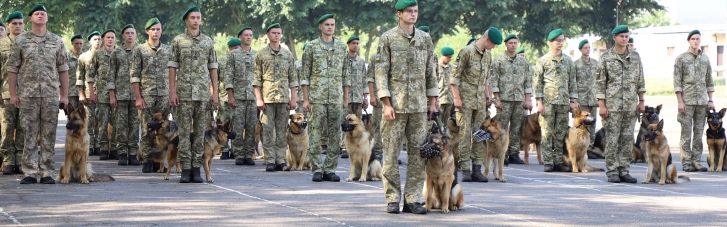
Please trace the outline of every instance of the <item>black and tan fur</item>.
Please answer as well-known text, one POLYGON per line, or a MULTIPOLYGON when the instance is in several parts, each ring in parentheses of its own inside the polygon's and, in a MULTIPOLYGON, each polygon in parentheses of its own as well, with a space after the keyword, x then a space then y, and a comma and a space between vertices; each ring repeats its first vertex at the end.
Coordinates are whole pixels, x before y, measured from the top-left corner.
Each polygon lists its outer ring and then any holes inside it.
POLYGON ((114 178, 109 175, 97 174, 93 172, 91 163, 87 163, 88 154, 88 150, 90 143, 90 137, 87 131, 88 116, 84 107, 76 108, 68 104, 67 109, 69 113, 66 127, 67 129, 65 145, 65 160, 60 169, 58 177, 60 183, 65 184, 71 182, 79 182, 85 184, 92 182, 107 182, 114 181, 114 178))
POLYGON ((169 176, 171 171, 171 167, 176 166, 176 172, 181 174, 181 165, 177 161, 179 151, 178 150, 178 145, 179 141, 178 134, 178 127, 176 122, 168 119, 170 113, 168 110, 162 113, 156 112, 152 113, 152 121, 161 124, 160 128, 155 130, 149 129, 149 133, 153 133, 155 136, 155 142, 158 151, 149 153, 148 158, 155 162, 160 163, 160 166, 164 167, 166 161, 168 167, 164 168, 160 168, 158 172, 164 172, 166 168, 165 180, 169 180, 169 176))
POLYGON ((725 140, 726 139, 725 130, 722 125, 723 121, 722 120, 725 115, 727 108, 722 108, 719 112, 711 111, 706 114, 707 122, 708 127, 706 131, 707 139, 707 146, 709 150, 709 156, 707 161, 709 165, 708 171, 712 172, 714 171, 718 172, 727 171, 727 168, 723 165, 725 161, 725 153, 727 150, 727 144, 725 140))
POLYGON ((254 132, 254 137, 255 145, 254 152, 255 152, 252 156, 252 160, 263 159, 264 161, 264 153, 261 146, 261 141, 262 123, 258 122, 255 127, 254 132))
POLYGON ((690 182, 689 178, 684 176, 677 176, 677 171, 675 166, 671 162, 671 155, 669 146, 666 138, 663 132, 663 120, 661 120, 657 123, 651 124, 647 127, 647 130, 644 134, 645 143, 643 143, 647 154, 647 160, 648 168, 646 178, 642 183, 647 184, 658 179, 658 184, 662 185, 665 184, 670 184, 680 182, 690 182))
MULTIPOLYGON (((208 183, 215 183, 211 175, 211 165, 216 153, 220 151, 221 144, 228 141, 228 134, 232 132, 231 126, 229 121, 223 124, 219 119, 217 119, 214 127, 208 127, 204 134, 204 149, 202 165, 205 172, 205 176, 208 183)), ((192 133, 191 137, 195 136, 192 133)), ((192 141, 192 138, 189 139, 192 141)))
POLYGON ((507 151, 509 143, 509 136, 508 129, 499 120, 498 115, 490 118, 489 113, 485 120, 481 125, 481 129, 491 134, 491 138, 486 141, 487 145, 484 154, 484 176, 488 177, 490 164, 493 164, 493 174, 497 180, 501 182, 506 182, 503 172, 504 168, 505 155, 507 151))
POLYGON ((593 120, 590 115, 590 111, 581 111, 580 108, 573 108, 572 111, 574 117, 573 126, 568 131, 564 140, 565 147, 564 152, 562 155, 563 164, 571 167, 573 173, 581 172, 586 173, 590 171, 604 171, 604 169, 587 165, 588 157, 587 152, 590 141, 590 132, 588 129, 589 126, 584 123, 588 120, 593 120))
POLYGON ((450 116, 446 122, 449 133, 451 137, 448 142, 449 149, 450 149, 454 157, 454 160, 456 164, 454 168, 458 168, 459 158, 459 134, 460 128, 457 124, 456 115, 454 108, 452 108, 452 112, 451 110, 450 116))
POLYGON ((648 131, 647 127, 651 124, 657 124, 659 121, 659 115, 663 105, 659 105, 655 107, 645 106, 645 111, 639 117, 640 125, 640 129, 637 135, 632 154, 633 154, 632 162, 637 163, 642 163, 646 162, 647 157, 647 153, 644 148, 644 144, 647 142, 644 139, 644 134, 648 131))
POLYGON ((523 117, 523 122, 521 125, 521 146, 520 150, 522 150, 524 155, 523 161, 527 164, 529 164, 529 153, 531 150, 531 145, 534 146, 536 151, 538 162, 542 166, 544 163, 542 157, 541 143, 542 139, 541 129, 539 123, 538 119, 539 117, 538 113, 534 113, 523 117))
POLYGON ((302 113, 296 113, 289 116, 290 120, 288 130, 286 134, 288 149, 286 153, 286 163, 291 170, 306 170, 311 168, 310 159, 308 154, 309 142, 308 130, 307 129, 307 120, 302 113))
POLYGON ((349 131, 344 130, 343 133, 346 133, 345 142, 346 149, 349 153, 350 171, 349 176, 345 181, 352 181, 357 180, 361 182, 364 182, 368 180, 379 181, 383 178, 382 173, 382 164, 377 160, 375 155, 372 151, 374 131, 370 115, 363 115, 363 120, 358 118, 357 114, 348 114, 341 125, 345 124, 353 126, 353 129, 349 131))
POLYGON ((449 138, 439 133, 436 133, 429 136, 429 143, 432 148, 441 150, 441 157, 436 157, 428 158, 425 168, 426 178, 426 183, 424 191, 425 203, 425 207, 429 212, 433 209, 441 209, 443 213, 449 213, 450 210, 454 211, 464 209, 464 198, 461 184, 458 184, 457 179, 456 162, 454 156, 450 151, 449 138))

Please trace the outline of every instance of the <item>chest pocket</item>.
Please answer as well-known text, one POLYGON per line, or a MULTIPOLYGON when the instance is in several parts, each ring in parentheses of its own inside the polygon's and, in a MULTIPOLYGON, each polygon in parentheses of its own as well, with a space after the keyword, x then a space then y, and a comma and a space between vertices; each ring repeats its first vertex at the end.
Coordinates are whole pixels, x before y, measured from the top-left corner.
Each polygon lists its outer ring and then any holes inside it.
POLYGON ((193 50, 192 49, 192 45, 190 44, 180 44, 179 46, 181 58, 180 60, 183 59, 191 59, 193 50))
POLYGON ((607 69, 608 75, 609 73, 610 78, 619 77, 621 77, 623 73, 623 66, 621 62, 617 60, 612 60, 606 63, 607 69))

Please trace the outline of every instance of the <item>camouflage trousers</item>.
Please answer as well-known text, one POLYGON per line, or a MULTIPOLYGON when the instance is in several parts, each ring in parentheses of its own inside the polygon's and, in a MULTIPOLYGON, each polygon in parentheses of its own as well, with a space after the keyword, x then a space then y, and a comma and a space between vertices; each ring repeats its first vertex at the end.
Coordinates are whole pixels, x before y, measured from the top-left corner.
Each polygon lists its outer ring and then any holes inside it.
MULTIPOLYGON (((598 106, 581 106, 581 111, 587 111, 589 112, 591 117, 595 119, 599 117, 598 106)), ((595 139, 596 132, 595 129, 595 124, 588 126, 586 126, 587 128, 590 132, 590 142, 588 148, 589 151, 593 150, 595 139)), ((572 117, 575 118, 575 116, 572 117)))
POLYGON ((214 105, 207 101, 181 101, 179 106, 175 108, 174 118, 178 125, 179 131, 179 142, 178 149, 179 151, 178 160, 181 164, 182 169, 187 169, 202 167, 202 156, 204 153, 204 133, 208 126, 211 126, 212 120, 212 113, 214 110, 214 105), (194 137, 190 138, 191 132, 194 132, 194 137))
POLYGON ((383 113, 383 108, 381 103, 376 103, 379 104, 375 107, 373 107, 372 122, 374 129, 373 150, 376 155, 376 157, 383 160, 383 143, 381 135, 381 124, 383 113))
POLYGON ((402 140, 405 136, 407 140, 407 165, 406 178, 404 192, 404 197, 407 203, 419 202, 422 195, 423 186, 425 177, 424 170, 424 159, 420 157, 419 150, 427 135, 428 129, 425 127, 427 123, 427 113, 397 113, 395 119, 391 121, 383 120, 381 123, 381 129, 384 148, 383 179, 386 201, 387 203, 396 202, 400 202, 401 192, 401 183, 399 171, 398 160, 401 150, 402 140))
POLYGON ((72 105, 75 108, 79 107, 81 104, 78 96, 68 96, 68 105, 72 105))
MULTIPOLYGON (((361 103, 349 103, 347 108, 343 108, 341 120, 342 122, 349 113, 355 113, 360 120, 362 116, 362 110, 363 104, 361 103)), ((338 127, 339 130, 340 140, 339 144, 341 148, 345 148, 345 133, 342 133, 341 128, 342 127, 338 127)), ((339 123, 340 125, 340 120, 339 123)))
POLYGON ((678 113, 677 120, 681 125, 680 144, 680 151, 682 163, 684 168, 690 165, 698 164, 700 161, 703 150, 703 145, 702 138, 705 132, 705 125, 706 119, 705 117, 708 110, 708 105, 686 105, 686 113, 684 114, 678 113))
POLYGON ((54 164, 55 163, 54 156, 55 155, 54 148, 58 124, 59 102, 58 97, 45 98, 27 97, 22 97, 20 100, 20 107, 19 114, 22 128, 25 132, 24 137, 24 144, 22 166, 25 176, 35 177, 36 173, 43 177, 52 177, 55 171, 54 164), (38 140, 40 138, 40 147, 38 140))
POLYGON ((261 140, 266 164, 281 164, 286 163, 287 140, 285 136, 290 113, 289 103, 266 103, 265 108, 260 115, 260 122, 262 125, 261 140))
POLYGON ((323 173, 324 175, 328 173, 335 173, 340 155, 340 147, 339 140, 340 124, 342 120, 342 116, 343 108, 342 104, 311 104, 310 118, 309 121, 310 126, 309 131, 309 151, 311 162, 312 173, 323 173), (328 150, 324 161, 321 160, 321 135, 328 137, 328 150))
POLYGON ((168 96, 149 96, 147 97, 143 97, 145 108, 137 111, 142 129, 141 134, 141 141, 139 150, 138 155, 140 161, 145 160, 150 152, 156 150, 155 137, 153 133, 148 132, 146 126, 151 120, 153 113, 157 112, 161 113, 166 111, 170 109, 168 102, 168 96))
POLYGON ((139 118, 137 112, 138 110, 133 100, 126 100, 122 101, 118 101, 117 107, 112 110, 113 113, 115 137, 114 136, 115 145, 113 149, 118 150, 118 154, 126 154, 136 156, 139 148, 139 118))
POLYGON ((569 121, 569 105, 560 105, 544 103, 545 115, 539 115, 539 123, 541 127, 542 143, 542 152, 544 164, 549 164, 553 165, 562 164, 562 155, 564 151, 563 142, 567 132, 569 121))
MULTIPOLYGON (((237 100, 236 107, 231 107, 225 102, 222 104, 220 109, 224 106, 225 110, 223 122, 231 121, 232 129, 236 131, 238 135, 232 142, 232 151, 236 158, 252 158, 256 146, 254 138, 255 128, 258 121, 258 111, 254 100, 237 100)), ((227 144, 225 142, 223 151, 229 151, 227 144)))
POLYGON ((606 163, 606 177, 615 174, 622 176, 629 173, 630 163, 633 158, 634 133, 636 112, 634 111, 614 111, 609 113, 608 118, 603 119, 603 127, 605 134, 604 152, 606 163))
POLYGON ((508 149, 506 154, 509 156, 519 156, 521 135, 521 127, 523 119, 522 110, 523 101, 502 101, 503 108, 498 110, 497 116, 504 125, 508 125, 509 133, 509 142, 508 149))
POLYGON ((88 131, 90 138, 90 144, 89 148, 100 148, 97 137, 96 126, 97 128, 97 122, 95 113, 97 104, 90 102, 87 98, 86 103, 82 104, 84 105, 86 109, 86 113, 90 113, 88 115, 88 131))
POLYGON ((0 144, 0 154, 3 158, 2 162, 6 165, 20 165, 22 160, 24 141, 24 131, 20 124, 19 109, 10 104, 10 99, 4 99, 2 104, 0 104, 0 115, 2 122, 0 126, 1 137, 0 144))
POLYGON ((114 136, 114 133, 112 129, 112 132, 109 136, 108 128, 109 124, 114 125, 113 119, 111 113, 111 107, 109 103, 96 103, 96 110, 95 115, 96 123, 96 140, 100 149, 106 151, 110 149, 111 140, 114 136))
MULTIPOLYGON (((459 169, 463 171, 470 170, 470 160, 473 165, 483 165, 483 157, 486 147, 485 142, 474 142, 472 139, 473 130, 479 129, 481 124, 483 123, 487 116, 486 110, 476 110, 463 108, 456 110, 456 116, 457 124, 460 128, 459 139, 459 150, 460 154, 459 169)), ((419 141, 410 141, 414 143, 419 141)))

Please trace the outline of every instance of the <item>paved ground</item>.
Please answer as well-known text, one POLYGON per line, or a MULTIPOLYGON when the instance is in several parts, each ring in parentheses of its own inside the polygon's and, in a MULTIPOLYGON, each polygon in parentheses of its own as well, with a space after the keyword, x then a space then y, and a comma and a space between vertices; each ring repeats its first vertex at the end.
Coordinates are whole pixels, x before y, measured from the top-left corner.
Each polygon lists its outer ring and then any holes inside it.
MULTIPOLYGON (((0 225, 55 226, 286 226, 294 225, 311 226, 582 226, 586 225, 615 226, 649 225, 654 226, 722 226, 727 218, 727 196, 724 189, 727 184, 727 173, 679 173, 691 178, 692 182, 674 185, 610 184, 603 173, 544 173, 540 165, 512 165, 504 170, 508 183, 462 183, 467 206, 464 210, 443 214, 438 211, 423 215, 385 213, 385 202, 381 182, 345 183, 312 183, 310 171, 265 173, 260 161, 256 166, 235 166, 233 160, 215 160, 213 167, 214 184, 177 184, 179 177, 175 174, 170 181, 164 181, 162 174, 140 174, 140 167, 120 167, 111 161, 99 161, 96 155, 91 157, 97 172, 112 174, 118 181, 109 183, 54 185, 19 185, 20 175, 0 176, 0 225)), ((647 104, 663 103, 662 117, 667 123, 666 127, 677 169, 681 170, 677 146, 679 126, 676 120, 676 105, 673 98, 647 97, 647 104)), ((59 122, 56 155, 56 168, 60 167, 63 155, 64 118, 59 122)), ((632 175, 642 181, 645 176, 646 164, 632 165, 632 175)), ((347 159, 340 159, 337 175, 347 177, 349 165, 347 159)), ((605 167, 604 159, 589 161, 591 165, 605 167)), ((717 105, 721 107, 727 104, 727 100, 716 100, 717 105)), ((537 163, 535 155, 531 153, 531 163, 537 163)), ((400 169, 403 176, 407 168, 401 164, 400 169)), ((405 160, 404 151, 400 157, 405 160)))

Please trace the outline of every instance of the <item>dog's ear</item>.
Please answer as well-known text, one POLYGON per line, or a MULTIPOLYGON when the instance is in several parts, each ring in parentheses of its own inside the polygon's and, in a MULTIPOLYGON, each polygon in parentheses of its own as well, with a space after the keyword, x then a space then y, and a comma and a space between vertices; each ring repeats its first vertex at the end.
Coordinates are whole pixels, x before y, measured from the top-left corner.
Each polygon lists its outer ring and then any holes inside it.
MULTIPOLYGON (((222 127, 224 131, 231 131, 230 121, 227 121, 222 127)), ((219 122, 219 119, 218 120, 219 122)))
MULTIPOLYGON (((168 109, 166 109, 166 111, 165 109, 163 113, 162 111, 162 115, 164 120, 168 120, 170 114, 170 110, 168 109)), ((154 109, 154 113, 157 113, 156 109, 155 111, 154 109)))
POLYGON ((221 120, 219 119, 221 118, 217 118, 215 122, 216 125, 222 125, 223 124, 221 120))
POLYGON ((662 131, 664 123, 662 118, 657 125, 657 129, 658 131, 662 131))
POLYGON ((662 109, 662 106, 664 105, 660 104, 656 107, 655 111, 658 115, 659 114, 661 109, 662 109))
POLYGON ((66 109, 67 113, 72 113, 74 110, 74 108, 72 104, 70 103, 66 105, 66 109))
MULTIPOLYGON (((86 108, 83 106, 78 106, 80 107, 76 107, 74 110, 78 112, 82 119, 87 119, 88 114, 86 108)), ((69 113, 72 113, 70 110, 69 113)))
POLYGON ((289 120, 294 121, 294 118, 295 114, 291 114, 290 116, 289 114, 289 120))
POLYGON ((349 114, 354 114, 354 112, 350 107, 348 113, 349 114))
POLYGON ((572 112, 574 115, 574 117, 580 116, 581 112, 580 108, 576 107, 574 107, 573 109, 572 107, 572 112))
POLYGON ((499 122, 499 115, 500 114, 496 115, 490 119, 492 119, 492 121, 499 122))
POLYGON ((721 118, 725 116, 725 112, 727 112, 727 108, 723 108, 719 111, 720 117, 721 118))

